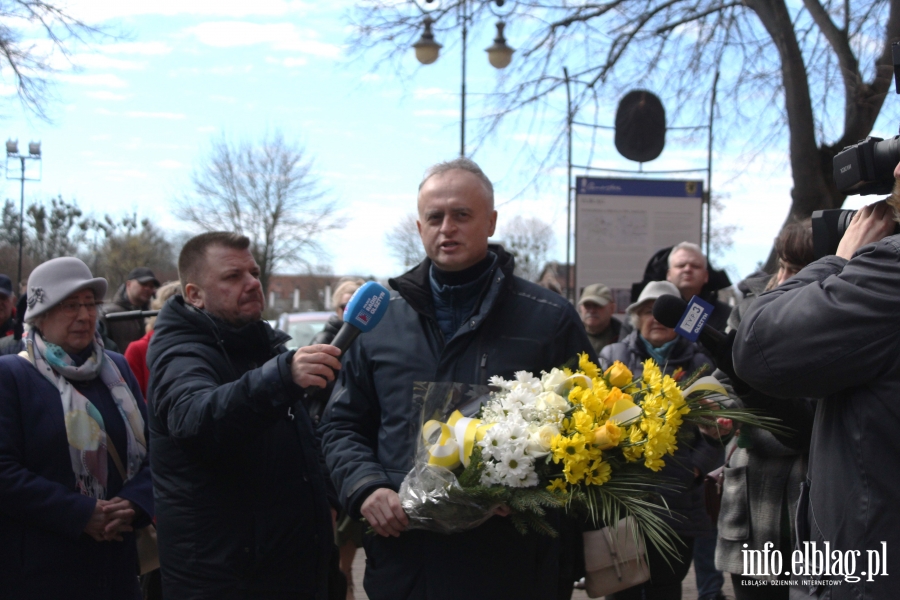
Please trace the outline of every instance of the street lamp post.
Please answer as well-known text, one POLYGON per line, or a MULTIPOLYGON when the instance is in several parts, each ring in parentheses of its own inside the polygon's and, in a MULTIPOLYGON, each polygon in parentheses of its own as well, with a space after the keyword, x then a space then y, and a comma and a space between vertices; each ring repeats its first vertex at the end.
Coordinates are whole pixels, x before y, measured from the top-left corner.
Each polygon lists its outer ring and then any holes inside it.
MULTIPOLYGON (((461 44, 462 48, 461 67, 461 104, 460 133, 460 156, 465 156, 466 102, 466 68, 468 27, 472 17, 472 13, 469 9, 469 4, 478 0, 461 0, 458 5, 458 20, 461 27, 461 44)), ((420 38, 413 46, 418 61, 425 65, 434 63, 438 59, 441 45, 435 41, 432 26, 435 21, 427 14, 423 20, 423 32, 420 38)), ((505 24, 502 19, 496 23, 497 33, 492 46, 486 48, 490 64, 498 69, 503 69, 510 64, 514 50, 507 45, 504 33, 505 24)), ((423 12, 430 12, 439 6, 441 0, 413 0, 423 12)), ((495 15, 494 6, 501 8, 506 4, 506 0, 479 0, 486 4, 495 15)))
POLYGON ((28 155, 18 153, 18 140, 8 139, 6 143, 7 157, 7 166, 6 171, 7 179, 20 179, 20 204, 19 227, 18 254, 17 294, 21 287, 24 238, 24 184, 25 180, 40 181, 42 173, 40 168, 37 177, 26 177, 26 160, 35 160, 41 166, 41 142, 30 142, 28 146, 28 155), (9 167, 11 159, 19 162, 20 171, 18 176, 11 176, 11 171, 9 167))

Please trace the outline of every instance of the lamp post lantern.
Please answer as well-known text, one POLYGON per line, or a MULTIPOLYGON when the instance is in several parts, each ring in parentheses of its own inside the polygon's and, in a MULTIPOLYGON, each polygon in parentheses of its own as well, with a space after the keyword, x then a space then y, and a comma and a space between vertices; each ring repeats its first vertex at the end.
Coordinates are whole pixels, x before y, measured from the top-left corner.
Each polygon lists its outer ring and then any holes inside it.
MULTIPOLYGON (((465 156, 466 100, 466 66, 468 27, 473 16, 469 8, 470 2, 475 2, 479 0, 461 0, 458 5, 458 17, 461 33, 461 68, 460 145, 460 156, 465 156)), ((423 20, 423 31, 421 37, 413 46, 417 60, 424 65, 433 64, 438 58, 441 45, 435 41, 432 25, 436 22, 427 14, 423 20)), ((486 49, 490 64, 499 70, 508 66, 511 62, 514 50, 507 45, 503 32, 505 24, 502 20, 497 23, 497 34, 493 44, 486 49)), ((417 6, 424 12, 435 10, 440 3, 439 0, 414 0, 417 6)), ((494 7, 501 8, 506 4, 506 0, 480 0, 486 4, 496 16, 494 7)))
POLYGON ((7 159, 6 172, 8 180, 15 179, 20 179, 20 204, 19 227, 18 254, 17 293, 20 289, 22 278, 22 269, 24 238, 24 184, 26 180, 40 181, 42 173, 40 168, 36 177, 26 177, 26 160, 37 161, 38 165, 42 165, 41 142, 28 142, 28 154, 18 154, 18 140, 8 139, 6 143, 7 159), (19 163, 20 170, 17 176, 9 169, 11 160, 19 163))

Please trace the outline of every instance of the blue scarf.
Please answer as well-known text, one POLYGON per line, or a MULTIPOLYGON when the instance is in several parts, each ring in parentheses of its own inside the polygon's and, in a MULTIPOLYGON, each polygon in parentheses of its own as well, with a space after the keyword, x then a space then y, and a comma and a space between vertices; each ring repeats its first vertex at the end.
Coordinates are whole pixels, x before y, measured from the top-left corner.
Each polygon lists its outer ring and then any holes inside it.
POLYGON ((657 348, 653 347, 639 332, 638 336, 650 356, 660 367, 664 369, 671 351, 678 340, 677 337, 657 348))

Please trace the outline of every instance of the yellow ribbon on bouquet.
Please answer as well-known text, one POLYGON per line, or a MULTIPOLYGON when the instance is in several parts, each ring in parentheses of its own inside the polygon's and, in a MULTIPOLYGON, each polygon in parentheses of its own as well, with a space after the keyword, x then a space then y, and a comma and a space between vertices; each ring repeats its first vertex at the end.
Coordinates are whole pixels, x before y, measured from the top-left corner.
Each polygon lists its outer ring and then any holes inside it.
POLYGON ((493 424, 483 425, 481 420, 465 417, 458 411, 454 411, 446 423, 435 420, 430 420, 423 425, 422 433, 429 456, 428 464, 439 466, 452 470, 461 464, 468 467, 475 442, 483 439, 485 433, 493 424), (436 442, 431 441, 439 430, 440 433, 436 442))

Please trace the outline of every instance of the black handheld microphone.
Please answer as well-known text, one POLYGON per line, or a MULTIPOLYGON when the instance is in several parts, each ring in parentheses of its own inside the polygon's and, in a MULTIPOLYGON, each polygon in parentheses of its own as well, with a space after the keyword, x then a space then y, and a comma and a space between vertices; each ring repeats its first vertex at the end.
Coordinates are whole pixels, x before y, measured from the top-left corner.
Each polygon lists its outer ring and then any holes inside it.
MULTIPOLYGON (((740 394, 750 391, 750 387, 737 376, 734 367, 732 355, 732 350, 737 331, 726 334, 709 326, 704 323, 699 332, 697 339, 702 345, 710 351, 717 367, 729 376, 734 390, 740 394)), ((685 336, 684 331, 678 326, 687 309, 687 304, 682 298, 672 295, 661 295, 655 302, 653 308, 653 317, 664 326, 674 329, 680 335, 685 336)))
MULTIPOLYGON (((676 330, 677 334, 683 335, 678 325, 687 308, 687 304, 682 298, 669 294, 658 297, 653 306, 653 317, 660 323, 665 326, 676 330)), ((704 324, 699 333, 698 341, 711 351, 714 355, 718 354, 727 337, 724 333, 704 324)))
POLYGON ((390 293, 385 287, 374 281, 369 281, 356 291, 348 302, 344 311, 343 318, 344 323, 330 345, 337 347, 344 353, 360 333, 368 332, 380 322, 387 310, 390 298, 390 293))

